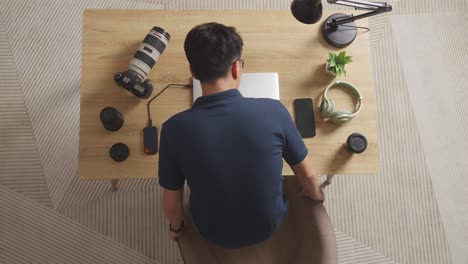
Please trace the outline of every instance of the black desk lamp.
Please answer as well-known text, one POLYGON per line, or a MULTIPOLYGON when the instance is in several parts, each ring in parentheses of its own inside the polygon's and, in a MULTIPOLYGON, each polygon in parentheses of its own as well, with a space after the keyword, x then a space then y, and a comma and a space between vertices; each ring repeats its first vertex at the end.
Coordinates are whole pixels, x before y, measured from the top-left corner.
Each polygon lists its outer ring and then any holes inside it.
MULTIPOLYGON (((357 27, 354 21, 360 19, 386 12, 392 11, 392 7, 386 3, 376 3, 358 0, 327 0, 328 3, 353 7, 357 10, 370 10, 370 12, 362 14, 356 16, 343 14, 339 13, 329 16, 324 23, 322 29, 322 35, 326 42, 332 46, 340 48, 346 47, 352 43, 356 37, 357 33, 357 27)), ((296 19, 303 23, 310 24, 318 22, 322 15, 322 8, 321 0, 294 0, 291 5, 291 11, 296 19)))

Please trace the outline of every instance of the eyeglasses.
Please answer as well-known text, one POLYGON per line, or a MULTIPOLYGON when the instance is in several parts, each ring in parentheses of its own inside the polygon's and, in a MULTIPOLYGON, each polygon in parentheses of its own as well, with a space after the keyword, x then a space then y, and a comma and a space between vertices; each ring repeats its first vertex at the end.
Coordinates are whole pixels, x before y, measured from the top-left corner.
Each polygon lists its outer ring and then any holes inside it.
POLYGON ((241 68, 244 68, 245 63, 246 62, 242 59, 239 58, 235 60, 232 64, 233 64, 238 61, 239 61, 241 68))
POLYGON ((239 63, 240 61, 241 68, 244 68, 245 62, 243 59, 238 59, 239 63))

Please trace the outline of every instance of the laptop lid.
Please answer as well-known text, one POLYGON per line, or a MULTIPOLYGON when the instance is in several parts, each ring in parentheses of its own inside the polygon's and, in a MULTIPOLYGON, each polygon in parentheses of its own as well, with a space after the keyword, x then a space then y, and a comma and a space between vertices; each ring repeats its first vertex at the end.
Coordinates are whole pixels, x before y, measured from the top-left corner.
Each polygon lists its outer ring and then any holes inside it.
MULTIPOLYGON (((241 79, 239 90, 241 94, 245 97, 258 98, 269 98, 279 100, 279 86, 278 73, 274 72, 275 73, 243 73, 241 79)), ((193 78, 193 102, 202 95, 201 85, 199 81, 193 78)))

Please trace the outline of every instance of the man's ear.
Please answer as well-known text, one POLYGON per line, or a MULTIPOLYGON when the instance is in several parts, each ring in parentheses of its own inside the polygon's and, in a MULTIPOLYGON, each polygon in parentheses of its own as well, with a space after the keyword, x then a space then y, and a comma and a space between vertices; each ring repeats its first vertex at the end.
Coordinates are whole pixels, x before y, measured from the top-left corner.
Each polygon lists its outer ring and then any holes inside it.
POLYGON ((240 76, 240 63, 241 62, 237 61, 236 62, 232 64, 231 69, 231 73, 234 80, 237 80, 240 76))
POLYGON ((190 71, 193 78, 197 80, 199 80, 195 74, 194 73, 191 66, 189 66, 190 71))

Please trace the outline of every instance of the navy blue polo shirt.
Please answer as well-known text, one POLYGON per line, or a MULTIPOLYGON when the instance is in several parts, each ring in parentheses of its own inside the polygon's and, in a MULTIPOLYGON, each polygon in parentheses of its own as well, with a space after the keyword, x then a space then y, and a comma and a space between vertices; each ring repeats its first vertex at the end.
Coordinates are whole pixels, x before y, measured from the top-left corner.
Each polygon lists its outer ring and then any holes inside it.
POLYGON ((287 211, 287 202, 282 190, 282 158, 292 165, 300 163, 307 156, 307 149, 288 111, 279 101, 270 99, 244 98, 236 88, 226 91, 198 98, 190 109, 174 116, 164 123, 161 130, 159 157, 159 183, 164 189, 177 190, 183 187, 186 180, 190 190, 190 208, 194 222, 202 236, 206 239, 222 247, 233 248, 251 245, 267 239, 281 223, 287 211))

